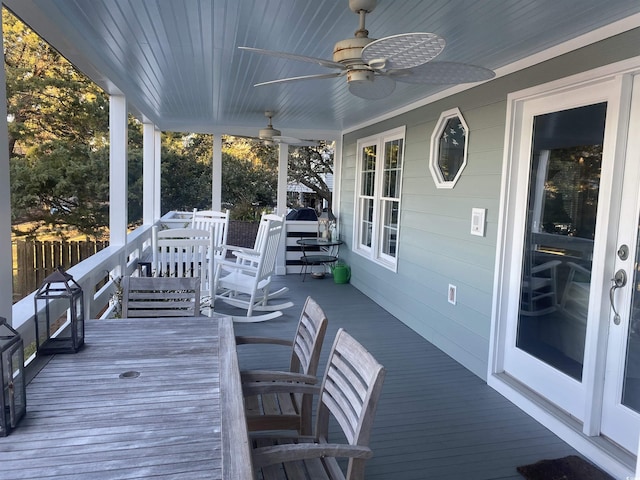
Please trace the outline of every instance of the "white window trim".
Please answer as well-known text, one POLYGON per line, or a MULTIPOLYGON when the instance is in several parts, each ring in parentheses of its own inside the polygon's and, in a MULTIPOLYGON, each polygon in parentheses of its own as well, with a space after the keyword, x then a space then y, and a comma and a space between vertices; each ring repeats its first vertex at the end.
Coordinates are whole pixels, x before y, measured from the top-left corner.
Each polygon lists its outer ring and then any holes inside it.
MULTIPOLYGON (((381 193, 382 189, 384 163, 383 159, 385 142, 402 139, 402 149, 400 153, 402 161, 402 166, 400 170, 400 175, 397 200, 399 204, 399 211, 401 211, 402 185, 402 173, 404 169, 406 138, 406 126, 403 126, 364 138, 357 140, 356 171, 356 180, 354 202, 353 242, 352 251, 394 272, 397 272, 398 254, 398 244, 396 244, 396 257, 382 253, 382 245, 383 221, 380 206, 383 197, 381 193), (361 187, 362 177, 361 173, 363 148, 371 145, 376 145, 376 164, 374 193, 372 243, 371 247, 364 245, 360 243, 362 214, 361 209, 361 187)), ((397 238, 397 243, 400 236, 400 217, 398 217, 397 238)))

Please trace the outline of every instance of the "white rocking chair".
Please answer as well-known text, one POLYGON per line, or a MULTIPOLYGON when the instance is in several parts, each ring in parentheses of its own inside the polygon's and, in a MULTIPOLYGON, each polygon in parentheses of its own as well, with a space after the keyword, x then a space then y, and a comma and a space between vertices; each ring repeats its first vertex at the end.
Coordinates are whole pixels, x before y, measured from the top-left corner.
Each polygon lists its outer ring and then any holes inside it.
POLYGON ((200 292, 205 297, 211 298, 213 291, 213 259, 214 246, 211 231, 187 228, 179 228, 160 230, 153 226, 153 260, 152 265, 153 275, 157 277, 198 277, 200 281, 200 292))
POLYGON ((210 231, 213 238, 214 252, 214 256, 216 260, 222 257, 222 246, 226 244, 229 226, 229 210, 224 211, 202 210, 194 209, 191 228, 210 231))
POLYGON ((234 316, 234 321, 241 322, 255 322, 268 320, 283 315, 280 310, 293 306, 293 302, 287 302, 275 305, 269 305, 268 301, 287 292, 288 288, 284 287, 274 292, 270 292, 271 277, 274 273, 277 253, 285 218, 274 215, 266 215, 262 218, 253 249, 231 246, 223 246, 222 259, 216 261, 214 281, 214 301, 222 301, 230 305, 248 310, 245 317, 234 316), (231 252, 236 258, 235 260, 228 258, 227 252, 231 252), (268 313, 263 315, 253 316, 255 311, 268 313))

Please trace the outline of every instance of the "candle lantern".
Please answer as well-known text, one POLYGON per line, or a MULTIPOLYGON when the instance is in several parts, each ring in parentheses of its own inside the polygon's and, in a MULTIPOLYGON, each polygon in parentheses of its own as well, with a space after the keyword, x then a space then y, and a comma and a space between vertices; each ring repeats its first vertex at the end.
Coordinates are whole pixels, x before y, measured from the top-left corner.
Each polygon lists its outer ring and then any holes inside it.
POLYGON ((0 390, 0 407, 4 413, 0 418, 0 436, 5 436, 16 427, 19 421, 24 415, 26 411, 26 389, 24 373, 24 350, 23 341, 18 332, 9 326, 5 318, 0 317, 0 376, 2 383, 2 390, 0 390))
POLYGON ((324 210, 321 214, 318 219, 318 238, 325 241, 329 241, 333 239, 334 234, 336 227, 336 218, 333 214, 330 208, 324 210))
POLYGON ((84 298, 82 289, 74 280, 72 276, 59 267, 56 271, 46 278, 41 286, 36 292, 34 299, 35 305, 36 341, 39 354, 76 353, 84 344, 85 321, 84 304, 84 298))

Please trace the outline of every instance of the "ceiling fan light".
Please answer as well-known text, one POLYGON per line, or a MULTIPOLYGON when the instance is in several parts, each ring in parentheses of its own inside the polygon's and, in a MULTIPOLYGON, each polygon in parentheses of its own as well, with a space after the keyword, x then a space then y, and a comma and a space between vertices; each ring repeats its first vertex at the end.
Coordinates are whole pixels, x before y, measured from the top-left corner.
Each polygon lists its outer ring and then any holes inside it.
POLYGON ((355 70, 351 70, 347 72, 347 81, 349 85, 353 84, 364 83, 372 83, 374 80, 374 74, 372 71, 365 69, 359 69, 355 70))
POLYGON ((266 127, 268 128, 260 129, 259 132, 259 138, 268 140, 273 138, 275 136, 279 136, 281 135, 281 131, 271 127, 266 127))
POLYGON ((396 84, 394 80, 388 77, 379 75, 375 75, 370 81, 359 81, 349 82, 349 91, 354 95, 364 99, 375 100, 387 97, 394 91, 396 84))

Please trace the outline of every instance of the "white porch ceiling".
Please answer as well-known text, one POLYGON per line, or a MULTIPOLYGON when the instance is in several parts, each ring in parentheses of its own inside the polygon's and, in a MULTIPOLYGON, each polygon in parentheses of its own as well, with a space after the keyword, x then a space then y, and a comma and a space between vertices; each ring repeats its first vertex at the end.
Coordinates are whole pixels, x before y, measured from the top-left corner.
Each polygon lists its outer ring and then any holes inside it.
MULTIPOLYGON (((279 78, 330 72, 319 65, 265 56, 239 50, 237 46, 249 46, 330 59, 335 42, 353 36, 359 17, 348 9, 348 0, 5 0, 4 4, 109 93, 124 93, 134 111, 163 130, 257 135, 257 129, 266 126, 265 110, 275 111, 273 125, 288 136, 327 138, 434 94, 448 87, 398 83, 395 91, 383 100, 365 100, 349 94, 345 77, 254 87, 255 83, 279 78)), ((377 38, 405 32, 434 32, 447 40, 447 46, 437 60, 475 64, 502 72, 515 62, 609 25, 606 36, 640 25, 640 1, 636 0, 379 0, 376 9, 366 17, 370 37, 377 38)))

